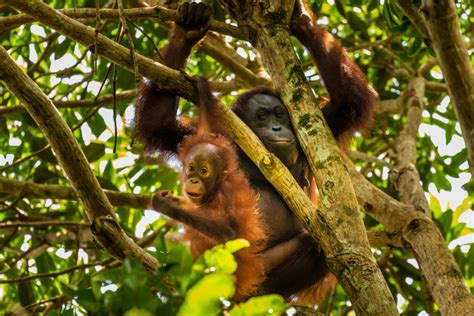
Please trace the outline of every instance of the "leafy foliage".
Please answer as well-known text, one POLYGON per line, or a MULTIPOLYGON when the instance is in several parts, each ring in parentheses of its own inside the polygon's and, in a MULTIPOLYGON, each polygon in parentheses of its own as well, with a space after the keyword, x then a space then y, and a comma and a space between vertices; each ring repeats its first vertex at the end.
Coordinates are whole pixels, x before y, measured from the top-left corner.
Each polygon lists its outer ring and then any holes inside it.
MULTIPOLYGON (((239 305, 233 303, 235 261, 231 254, 246 245, 244 241, 237 241, 216 247, 194 263, 186 246, 172 241, 182 232, 175 227, 170 229, 165 218, 138 209, 117 207, 120 223, 126 232, 137 238, 154 237, 147 247, 162 265, 154 275, 147 274, 138 263, 127 259, 122 265, 114 262, 92 242, 88 227, 80 224, 84 219, 81 204, 73 200, 26 198, 0 193, 0 223, 50 221, 48 226, 0 228, 0 280, 16 280, 31 276, 36 278, 10 284, 0 284, 0 312, 28 310, 35 313, 70 315, 91 313, 117 315, 218 315, 224 312, 231 316, 282 314, 289 308, 281 297, 273 295, 253 298, 239 305), (66 221, 78 223, 70 226, 61 225, 66 221)), ((150 194, 160 189, 180 190, 176 162, 168 166, 157 157, 143 157, 140 144, 133 143, 131 128, 133 124, 133 98, 119 98, 124 91, 136 89, 137 80, 134 75, 93 54, 90 49, 38 23, 29 23, 0 30, 0 43, 48 96, 62 106, 57 110, 72 129, 102 187, 106 189, 137 194, 150 194), (94 103, 96 96, 109 96, 117 92, 117 102, 94 103), (64 101, 90 100, 89 106, 78 107, 64 101)), ((426 75, 427 89, 424 101, 425 107, 417 145, 417 168, 421 177, 423 189, 428 193, 433 217, 450 247, 470 289, 474 292, 474 247, 469 245, 474 232, 465 222, 472 214, 473 197, 460 187, 467 183, 466 151, 454 111, 445 87, 440 67, 436 64, 426 75)), ((364 71, 381 100, 393 100, 401 95, 415 71, 434 56, 433 50, 393 0, 314 0, 309 3, 320 20, 338 39, 364 71)), ((2 113, 20 103, 8 90, 0 86, 0 177, 44 184, 70 185, 59 167, 54 154, 47 146, 47 139, 25 111, 2 113)), ((374 252, 377 259, 389 257, 382 270, 403 315, 415 315, 422 312, 439 313, 426 289, 415 260, 407 250, 383 248, 374 252)), ((136 52, 152 58, 167 41, 167 29, 149 19, 128 22, 129 34, 122 34, 117 20, 100 21, 101 33, 129 48, 132 39, 136 52)), ((352 141, 354 149, 390 163, 392 143, 407 121, 402 108, 399 112, 379 115, 371 134, 352 141)), ((219 82, 228 82, 242 88, 242 80, 202 51, 193 54, 185 70, 189 75, 200 74, 219 82)), ((371 162, 355 161, 360 170, 375 185, 397 199, 388 167, 371 162)), ((295 47, 311 86, 318 95, 326 95, 323 84, 306 51, 295 40, 295 47)), ((462 33, 467 38, 473 38, 472 1, 458 0, 456 4, 462 33)), ((318 310, 331 310, 333 315, 346 315, 351 309, 344 293, 340 287, 318 310)), ((260 69, 257 55, 249 43, 225 37, 227 44, 237 49, 249 69, 260 69)), ((95 8, 96 0, 46 0, 53 8, 95 8)), ((181 101, 181 113, 193 117, 195 109, 188 101, 181 101)), ((213 1, 215 19, 225 21, 230 17, 213 1)), ((367 215, 365 221, 368 230, 382 230, 382 226, 367 215)), ((235 93, 221 92, 221 99, 229 105, 235 93)), ((1 9, 0 18, 17 14, 11 9, 1 9)), ((93 28, 96 24, 95 18, 84 21, 93 28)), ((110 1, 99 0, 100 7, 105 7, 110 1)), ((421 1, 413 1, 418 8, 421 1)))

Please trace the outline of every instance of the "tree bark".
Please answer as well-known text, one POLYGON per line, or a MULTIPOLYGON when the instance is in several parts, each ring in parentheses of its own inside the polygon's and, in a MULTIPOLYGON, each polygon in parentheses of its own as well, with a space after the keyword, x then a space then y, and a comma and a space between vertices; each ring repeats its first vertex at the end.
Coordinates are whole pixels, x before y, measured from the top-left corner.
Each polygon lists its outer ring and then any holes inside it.
POLYGON ((448 91, 454 106, 455 113, 461 126, 461 128, 466 145, 471 175, 474 177, 474 72, 469 57, 466 45, 460 30, 454 1, 448 0, 425 0, 423 8, 427 15, 427 23, 434 49, 438 58, 443 75, 447 83, 448 91))
MULTIPOLYGON (((0 177, 0 192, 10 194, 19 197, 31 199, 33 198, 46 199, 78 200, 78 196, 75 190, 71 187, 59 185, 31 183, 0 177)), ((118 207, 142 209, 151 209, 151 196, 134 194, 109 190, 103 190, 108 199, 112 205, 118 207)))
MULTIPOLYGON (((176 21, 178 17, 178 13, 174 10, 158 6, 154 7, 147 7, 127 9, 122 10, 124 18, 125 17, 132 20, 147 19, 153 19, 161 23, 176 21)), ((248 33, 245 28, 240 28, 215 20, 211 20, 209 24, 210 29, 219 33, 228 35, 243 40, 248 40, 248 33)), ((35 18, 27 14, 19 14, 5 17, 0 17, 0 32, 28 23, 34 22, 35 18)), ((57 11, 71 18, 81 20, 91 20, 95 21, 97 17, 97 10, 94 8, 75 8, 71 9, 62 9, 57 11)), ((121 17, 118 9, 99 9, 100 20, 108 20, 112 19, 117 20, 121 17)))
POLYGON ((430 217, 429 206, 420 183, 420 177, 416 165, 416 159, 417 153, 416 146, 416 142, 418 134, 418 129, 421 122, 423 107, 423 99, 425 92, 425 82, 422 77, 416 76, 410 80, 408 88, 408 101, 406 105, 407 109, 407 122, 394 143, 396 154, 396 163, 394 167, 397 174, 397 182, 396 184, 401 196, 401 201, 406 204, 413 205, 418 210, 430 217))
POLYGON ((384 225, 384 229, 392 240, 401 240, 403 246, 413 253, 420 267, 428 287, 443 315, 470 315, 474 313, 474 301, 463 277, 436 224, 427 216, 416 210, 414 206, 404 204, 393 199, 375 187, 357 171, 351 163, 346 161, 359 202, 368 214, 384 225))
POLYGON ((289 26, 293 5, 293 1, 261 1, 255 2, 224 0, 223 3, 241 26, 249 27, 253 32, 252 42, 260 53, 284 102, 288 108, 300 142, 314 173, 321 196, 321 207, 316 214, 310 213, 305 217, 301 218, 307 229, 315 236, 325 252, 330 270, 335 274, 349 297, 357 313, 361 315, 398 315, 393 298, 370 250, 366 232, 359 212, 356 198, 351 183, 347 181, 349 176, 343 164, 341 155, 319 109, 296 56, 290 39, 289 26), (313 146, 308 144, 318 144, 317 149, 313 146), (286 52, 279 54, 274 52, 286 52))

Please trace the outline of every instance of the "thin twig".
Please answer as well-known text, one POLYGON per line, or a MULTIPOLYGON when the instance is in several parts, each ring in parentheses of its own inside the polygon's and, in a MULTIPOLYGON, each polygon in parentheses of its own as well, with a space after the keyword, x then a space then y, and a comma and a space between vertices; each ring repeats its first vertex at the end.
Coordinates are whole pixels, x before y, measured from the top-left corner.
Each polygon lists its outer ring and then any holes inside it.
POLYGON ((67 269, 56 272, 46 273, 39 274, 20 278, 8 280, 0 280, 0 284, 13 284, 27 281, 42 278, 56 277, 65 274, 70 273, 70 272, 91 267, 99 266, 103 266, 108 264, 116 260, 112 259, 108 259, 108 260, 75 266, 67 269))
POLYGON ((0 230, 5 229, 23 227, 35 227, 40 228, 38 227, 60 226, 90 226, 90 223, 81 222, 73 221, 41 221, 29 222, 25 222, 21 221, 23 222, 14 222, 0 223, 0 230))

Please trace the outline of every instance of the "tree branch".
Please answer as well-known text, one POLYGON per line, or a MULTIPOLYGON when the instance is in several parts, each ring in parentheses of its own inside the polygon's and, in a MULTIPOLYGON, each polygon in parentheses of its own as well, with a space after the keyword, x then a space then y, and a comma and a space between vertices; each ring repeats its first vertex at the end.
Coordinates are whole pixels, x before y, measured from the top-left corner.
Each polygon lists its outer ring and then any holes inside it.
POLYGON ((356 198, 341 157, 339 150, 319 108, 315 105, 319 103, 314 97, 297 58, 291 42, 288 24, 291 18, 291 13, 294 5, 294 1, 261 1, 253 2, 234 0, 222 0, 224 5, 239 24, 249 26, 254 32, 253 44, 261 54, 263 60, 285 104, 289 110, 293 126, 295 126, 299 141, 307 157, 321 194, 321 208, 316 210, 310 205, 300 213, 292 207, 288 200, 294 198, 283 195, 287 203, 294 211, 305 227, 318 240, 326 255, 329 268, 337 277, 358 313, 366 313, 392 315, 398 314, 393 298, 370 250, 367 235, 359 212, 356 198), (284 52, 284 54, 278 54, 274 52, 284 52))
MULTIPOLYGON (((40 1, 35 0, 31 1, 21 0, 0 0, 0 4, 4 3, 14 8, 21 10, 46 25, 56 30, 60 33, 90 48, 97 46, 97 50, 98 54, 128 70, 134 72, 133 58, 129 49, 109 39, 101 34, 96 34, 94 30, 84 25, 77 21, 62 14, 40 1)), ((188 76, 180 71, 172 69, 139 54, 135 54, 139 73, 153 81, 159 86, 161 90, 175 93, 187 99, 192 101, 195 96, 194 88, 188 76)))
POLYGON ((430 215, 429 207, 423 191, 420 185, 420 177, 416 165, 416 142, 423 109, 423 100, 425 93, 425 81, 421 76, 416 76, 410 80, 408 87, 407 116, 407 121, 403 129, 394 142, 396 154, 396 162, 393 170, 398 174, 396 186, 401 195, 401 201, 406 204, 413 205, 418 210, 428 216, 430 215))
POLYGON ((401 240, 403 246, 414 254, 419 264, 428 286, 443 314, 450 315, 461 315, 467 311, 474 311, 474 301, 462 275, 436 224, 421 212, 416 211, 414 207, 395 200, 374 186, 356 170, 350 161, 346 158, 346 164, 351 176, 359 203, 364 206, 365 211, 376 220, 384 225, 384 231, 394 240, 401 240))
POLYGON ((423 9, 427 16, 427 22, 433 45, 435 51, 444 77, 447 83, 448 90, 455 109, 455 113, 461 126, 462 133, 466 144, 471 175, 474 177, 474 72, 470 60, 466 44, 460 30, 454 1, 444 0, 437 1, 429 0, 424 0, 423 9))
POLYGON ((373 156, 370 156, 364 153, 356 151, 350 150, 349 152, 349 156, 353 157, 353 158, 368 162, 377 164, 379 166, 390 168, 390 164, 387 162, 383 160, 373 156))
MULTIPOLYGON (((97 100, 92 99, 88 99, 67 101, 52 101, 56 108, 89 108, 95 106, 109 104, 113 103, 113 95, 105 95, 97 98, 97 100)), ((115 97, 115 101, 119 102, 124 101, 132 101, 136 96, 136 90, 128 90, 121 92, 117 93, 115 97)), ((13 106, 0 106, 0 116, 7 114, 17 113, 26 111, 25 107, 21 105, 17 105, 13 106)))
MULTIPOLYGON (((139 8, 125 9, 122 11, 125 18, 133 20, 148 19, 153 19, 162 24, 177 20, 179 14, 174 10, 169 9, 159 6, 153 7, 143 7, 139 8)), ((210 29, 216 32, 230 36, 242 40, 248 40, 249 35, 246 28, 240 28, 215 20, 210 20, 209 23, 210 29)), ((35 22, 36 19, 32 16, 27 14, 20 14, 6 17, 0 17, 0 30, 4 31, 28 23, 35 22)), ((74 19, 84 20, 85 19, 94 21, 97 17, 97 10, 94 8, 74 8, 72 9, 60 9, 58 11, 67 16, 74 19)), ((118 9, 99 9, 100 19, 107 20, 117 20, 121 17, 118 9)))
MULTIPOLYGON (((22 102, 29 113, 43 131, 56 155, 59 162, 71 183, 84 207, 88 219, 95 223, 102 223, 104 218, 115 223, 114 229, 110 229, 110 225, 96 225, 95 236, 97 241, 112 254, 118 258, 123 259, 123 255, 130 255, 138 258, 149 271, 155 271, 158 267, 158 263, 154 257, 147 253, 130 239, 121 229, 115 219, 115 214, 109 201, 101 189, 97 180, 91 170, 84 154, 81 150, 69 127, 61 117, 50 100, 39 88, 16 64, 4 48, 0 46, 0 80, 4 82, 7 88, 22 102)), ((45 6, 41 1, 24 1, 20 3, 34 10, 36 5, 45 6)))
POLYGON ((14 279, 0 280, 0 284, 12 284, 24 282, 41 278, 58 277, 56 276, 67 274, 74 271, 79 270, 85 269, 91 267, 99 266, 103 266, 113 262, 113 259, 111 259, 101 262, 97 262, 79 265, 70 268, 55 272, 38 274, 20 278, 14 279))
POLYGON ((429 44, 430 41, 430 35, 424 17, 420 14, 419 9, 415 6, 411 0, 396 0, 396 3, 405 15, 412 23, 418 31, 429 44))
POLYGON ((89 223, 73 221, 62 221, 58 220, 54 221, 44 220, 46 221, 39 221, 27 222, 23 221, 15 222, 0 223, 0 230, 5 229, 23 227, 35 227, 39 228, 39 227, 62 226, 85 226, 89 227, 90 225, 89 223))
MULTIPOLYGON (((76 192, 71 187, 59 185, 51 185, 31 183, 10 179, 0 177, 0 192, 9 194, 20 197, 28 198, 53 199, 74 200, 78 199, 76 192)), ((142 209, 151 209, 151 196, 133 194, 108 190, 103 190, 112 205, 118 207, 142 209)))
POLYGON ((273 83, 268 76, 259 76, 246 67, 247 61, 243 58, 223 40, 214 33, 208 33, 203 41, 200 42, 200 49, 213 58, 226 68, 232 72, 239 78, 246 82, 248 87, 263 86, 272 87, 273 83))

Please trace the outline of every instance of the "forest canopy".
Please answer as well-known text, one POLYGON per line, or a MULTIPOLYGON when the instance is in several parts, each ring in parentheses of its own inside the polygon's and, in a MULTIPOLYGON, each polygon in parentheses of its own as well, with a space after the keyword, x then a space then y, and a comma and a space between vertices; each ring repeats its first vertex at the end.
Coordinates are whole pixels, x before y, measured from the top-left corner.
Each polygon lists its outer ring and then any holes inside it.
MULTIPOLYGON (((330 179, 347 186, 343 193, 331 187, 320 190, 322 205, 312 205, 299 187, 284 186, 289 170, 269 167, 265 175, 332 260, 330 267, 340 283, 316 309, 286 300, 277 295, 258 296, 242 303, 234 303, 236 261, 233 255, 248 244, 240 239, 216 246, 194 262, 183 237, 182 226, 150 208, 150 197, 159 190, 170 190, 181 196, 180 164, 161 155, 144 155, 144 146, 133 137, 136 90, 144 76, 155 81, 160 88, 180 96, 179 115, 192 118, 198 115, 191 77, 197 75, 207 78, 216 97, 229 109, 238 94, 258 86, 278 88, 290 115, 300 115, 298 105, 291 102, 295 90, 291 78, 305 78, 308 84, 303 97, 316 108, 329 97, 322 79, 307 50, 293 36, 285 48, 279 36, 288 36, 293 1, 259 1, 251 18, 242 14, 249 5, 248 1, 204 1, 214 9, 207 36, 197 44, 182 71, 174 71, 160 63, 160 51, 168 42, 168 31, 177 18, 175 1, 137 0, 0 0, 0 311, 12 315, 46 314, 53 315, 115 314, 136 315, 245 315, 300 314, 353 315, 384 296, 369 297, 358 277, 362 270, 351 271, 351 263, 336 254, 336 246, 347 252, 366 249, 370 259, 362 253, 353 266, 372 262, 382 277, 373 286, 386 287, 401 315, 457 315, 474 310, 474 215, 474 147, 473 2, 465 0, 316 0, 307 2, 320 26, 327 29, 360 67, 377 96, 377 107, 373 126, 367 133, 357 133, 341 157, 331 136, 305 135, 302 126, 293 124, 317 181, 330 179), (301 67, 295 72, 270 65, 276 55, 289 64, 293 50, 301 67), (326 154, 333 159, 335 168, 315 163, 326 154), (344 206, 358 204, 356 217, 344 206), (281 19, 263 19, 262 13, 279 15, 281 19), (269 53, 269 46, 274 43, 282 49, 269 53), (338 206, 328 210, 328 201, 338 206)), ((240 130, 231 137, 255 161, 267 162, 268 152, 255 146, 254 139, 240 130)), ((232 128, 239 124, 228 110, 221 121, 232 128)))

